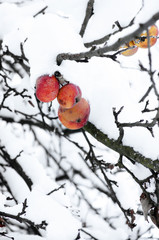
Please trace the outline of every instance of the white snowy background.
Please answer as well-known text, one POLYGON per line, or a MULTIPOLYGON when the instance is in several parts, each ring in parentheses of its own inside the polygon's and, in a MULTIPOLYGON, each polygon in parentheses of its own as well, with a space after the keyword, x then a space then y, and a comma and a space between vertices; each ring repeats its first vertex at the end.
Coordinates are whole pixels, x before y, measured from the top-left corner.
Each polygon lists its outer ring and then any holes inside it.
MULTIPOLYGON (((21 69, 21 76, 15 73, 10 74, 9 86, 20 92, 25 88, 31 97, 32 106, 27 99, 13 94, 6 98, 4 105, 9 107, 12 111, 2 107, 0 116, 12 117, 17 122, 24 118, 21 112, 33 116, 41 122, 41 118, 35 97, 35 83, 38 76, 45 74, 52 74, 57 70, 61 72, 67 80, 80 86, 83 96, 89 101, 91 109, 89 120, 99 129, 113 139, 118 139, 119 132, 114 121, 113 108, 119 109, 124 106, 118 121, 126 123, 144 120, 150 122, 155 115, 155 111, 142 114, 146 102, 138 103, 151 84, 150 77, 146 72, 140 71, 139 60, 145 67, 149 68, 148 49, 139 49, 137 53, 129 58, 118 54, 118 62, 114 62, 111 58, 92 57, 87 64, 66 60, 59 67, 56 62, 57 55, 61 53, 78 53, 88 51, 84 44, 100 38, 117 30, 117 26, 111 28, 117 19, 122 27, 127 26, 135 15, 136 16, 134 25, 110 37, 108 44, 109 45, 137 29, 141 23, 146 22, 153 15, 159 11, 159 0, 133 0, 95 0, 94 7, 94 14, 90 19, 83 38, 80 37, 79 32, 84 18, 88 0, 29 0, 27 1, 0 1, 0 39, 3 40, 2 46, 4 51, 8 48, 14 55, 21 55, 20 45, 23 44, 24 53, 29 61, 30 77, 21 69), (47 6, 44 14, 34 15, 47 6)), ((91 171, 81 157, 78 148, 65 138, 58 137, 44 129, 34 128, 34 132, 30 130, 29 125, 9 124, 0 119, 0 140, 1 146, 5 146, 10 156, 14 158, 23 151, 17 159, 23 169, 33 182, 32 190, 30 191, 25 182, 10 168, 0 169, 8 183, 17 202, 7 200, 7 194, 0 192, 0 211, 16 215, 22 210, 24 200, 27 199, 27 208, 24 217, 38 224, 45 220, 48 224, 45 230, 40 230, 41 236, 28 235, 22 230, 17 232, 16 228, 6 234, 16 240, 73 240, 77 237, 79 229, 83 229, 80 240, 94 239, 103 240, 110 239, 117 240, 136 239, 137 234, 141 234, 141 239, 158 239, 159 231, 156 226, 144 219, 143 215, 137 215, 135 221, 137 225, 132 231, 127 225, 124 216, 117 205, 96 189, 105 189, 105 185, 91 171), (55 181, 57 176, 64 173, 58 167, 62 165, 70 179, 59 182, 55 181), (72 168, 82 173, 85 179, 78 175, 73 175, 72 168), (47 196, 50 191, 58 188, 64 183, 64 187, 47 196), (50 160, 46 159, 46 151, 50 152, 50 160), (105 218, 108 218, 112 226, 106 223, 105 218), (97 209, 96 214, 90 207, 97 209), (90 205, 88 205, 85 199, 89 199, 90 205), (78 191, 75 186, 74 181, 78 186, 78 191), (94 238, 90 237, 86 232, 91 234, 94 238)), ((154 138, 146 128, 141 127, 125 128, 123 141, 124 145, 131 146, 146 157, 156 160, 159 156, 159 129, 156 125, 153 130, 154 138)), ((110 179, 117 182, 117 186, 113 185, 114 190, 122 205, 126 209, 141 210, 140 197, 142 191, 128 173, 124 172, 114 174, 113 170, 109 170, 107 174, 110 179)), ((95 153, 107 162, 116 164, 119 158, 118 154, 107 148, 88 135, 91 142, 95 147, 95 153)), ((151 175, 150 171, 138 164, 133 164, 124 158, 125 165, 141 180, 151 175)), ((151 48, 152 64, 152 69, 157 70, 154 75, 157 88, 158 74, 159 42, 151 48)), ((77 142, 87 150, 90 148, 81 133, 75 133, 70 136, 71 140, 77 142)), ((158 102, 152 89, 149 98, 149 108, 154 109, 158 107, 158 102)), ((58 105, 56 99, 52 103, 53 111, 48 114, 53 117, 57 116, 58 105)), ((63 128, 58 120, 54 120, 55 125, 61 132, 63 128)), ((3 98, 3 92, 1 88, 0 95, 0 103, 3 98)), ((149 190, 154 191, 152 183, 149 190)), ((43 111, 49 106, 44 104, 43 111)), ((8 238, 4 237, 0 238, 4 240, 8 238)), ((1 157, 0 162, 4 163, 1 157)), ((155 23, 159 28, 159 23, 155 23)), ((49 123, 47 117, 45 121, 49 123)))

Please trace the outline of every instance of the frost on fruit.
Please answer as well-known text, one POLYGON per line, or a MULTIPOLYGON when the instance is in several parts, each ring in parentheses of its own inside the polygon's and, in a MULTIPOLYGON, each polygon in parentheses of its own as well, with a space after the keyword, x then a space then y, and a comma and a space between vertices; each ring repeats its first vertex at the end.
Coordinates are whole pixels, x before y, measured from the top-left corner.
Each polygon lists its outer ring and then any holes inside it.
POLYGON ((38 78, 36 82, 36 96, 40 101, 45 102, 49 102, 53 100, 57 97, 59 90, 59 82, 54 75, 52 76, 47 75, 43 75, 38 78))
POLYGON ((58 111, 58 115, 59 119, 64 126, 69 129, 79 129, 83 127, 87 122, 89 117, 90 111, 90 106, 88 102, 83 98, 81 98, 81 99, 74 107, 67 109, 60 106, 58 111))
POLYGON ((71 108, 80 101, 81 97, 82 94, 80 89, 79 86, 76 85, 72 83, 69 83, 61 87, 61 89, 60 89, 58 94, 57 99, 60 105, 65 108, 71 108))

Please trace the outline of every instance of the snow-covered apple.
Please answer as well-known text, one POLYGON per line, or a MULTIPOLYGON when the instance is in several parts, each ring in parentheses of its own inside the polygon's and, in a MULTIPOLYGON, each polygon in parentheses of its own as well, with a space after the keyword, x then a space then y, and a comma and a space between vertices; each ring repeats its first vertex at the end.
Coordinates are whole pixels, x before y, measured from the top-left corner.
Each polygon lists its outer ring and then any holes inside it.
POLYGON ((40 101, 45 102, 49 102, 53 100, 57 97, 59 90, 59 82, 53 74, 52 76, 46 75, 42 75, 44 76, 40 76, 36 81, 36 96, 40 101))

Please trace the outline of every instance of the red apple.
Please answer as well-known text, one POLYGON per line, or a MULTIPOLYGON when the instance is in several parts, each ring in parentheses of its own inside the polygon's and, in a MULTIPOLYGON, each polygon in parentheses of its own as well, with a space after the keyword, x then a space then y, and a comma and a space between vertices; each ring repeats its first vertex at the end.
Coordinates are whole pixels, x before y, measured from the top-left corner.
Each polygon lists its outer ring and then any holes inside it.
POLYGON ((53 100, 57 97, 59 90, 59 82, 54 75, 52 76, 47 75, 43 75, 38 78, 36 82, 36 95, 39 100, 43 102, 49 102, 53 100))
POLYGON ((80 89, 77 85, 70 83, 65 85, 59 90, 59 92, 57 98, 58 101, 61 106, 65 108, 71 108, 80 101, 81 97, 82 94, 80 89))
MULTIPOLYGON (((158 29, 156 25, 153 25, 148 28, 150 40, 150 47, 154 45, 157 41, 158 31, 158 29)), ((147 31, 145 31, 141 34, 140 35, 141 39, 137 39, 134 41, 135 45, 141 48, 148 48, 148 40, 147 38, 143 38, 143 39, 142 41, 142 37, 147 37, 147 31)))
POLYGON ((81 128, 87 123, 90 112, 90 106, 88 102, 83 98, 81 98, 81 99, 76 105, 71 108, 67 109, 60 106, 58 111, 58 115, 59 119, 64 126, 69 129, 76 130, 74 129, 79 129, 81 128))

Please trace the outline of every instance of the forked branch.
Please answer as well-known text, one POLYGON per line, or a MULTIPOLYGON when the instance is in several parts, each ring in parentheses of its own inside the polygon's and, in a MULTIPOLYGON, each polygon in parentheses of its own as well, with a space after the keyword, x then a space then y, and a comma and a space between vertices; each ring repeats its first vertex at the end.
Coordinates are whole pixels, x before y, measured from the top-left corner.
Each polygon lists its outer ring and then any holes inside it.
POLYGON ((58 55, 56 61, 57 61, 57 65, 61 65, 62 61, 65 60, 70 60, 79 61, 89 59, 95 56, 97 57, 101 57, 102 56, 106 53, 112 51, 117 51, 121 45, 132 40, 136 38, 145 30, 155 22, 159 19, 159 12, 154 15, 146 22, 142 24, 140 24, 138 29, 129 34, 122 38, 119 38, 114 44, 107 46, 102 47, 94 50, 90 50, 85 52, 76 53, 72 54, 68 53, 62 53, 58 55))

